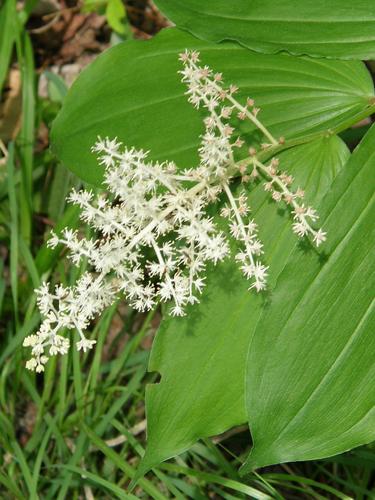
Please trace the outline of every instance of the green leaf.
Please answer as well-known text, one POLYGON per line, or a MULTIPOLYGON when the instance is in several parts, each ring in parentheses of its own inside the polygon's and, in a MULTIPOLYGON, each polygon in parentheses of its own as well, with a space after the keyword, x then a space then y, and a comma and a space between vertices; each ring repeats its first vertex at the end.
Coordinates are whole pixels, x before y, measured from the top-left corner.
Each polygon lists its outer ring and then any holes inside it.
POLYGON ((235 40, 252 50, 268 53, 276 53, 285 50, 292 54, 318 56, 346 59, 375 59, 375 14, 373 0, 316 0, 312 1, 294 0, 204 0, 157 0, 155 2, 165 15, 181 29, 185 29, 197 36, 209 41, 235 40))
POLYGON ((6 0, 2 5, 0 9, 0 95, 1 97, 2 88, 8 72, 10 62, 16 34, 17 27, 15 20, 17 14, 16 9, 16 4, 15 0, 6 0))
MULTIPOLYGON (((248 347, 254 329, 264 305, 264 297, 248 290, 249 285, 231 259, 211 270, 200 304, 192 306, 185 318, 165 317, 153 345, 149 369, 161 373, 161 383, 147 386, 146 399, 148 430, 148 441, 146 453, 140 471, 145 471, 158 463, 187 449, 200 438, 220 433, 235 425, 246 422, 244 394, 245 367, 248 347)), ((308 199, 317 206, 350 154, 339 137, 333 136, 285 151, 279 157, 281 166, 296 176, 296 184, 307 187, 308 199)), ((260 184, 250 192, 250 202, 255 219, 259 224, 261 238, 265 246, 265 255, 270 268, 270 297, 275 282, 293 249, 300 244, 292 234, 290 218, 286 212, 281 213, 260 184)))
MULTIPOLYGON (((370 104, 374 98, 373 82, 365 66, 358 61, 324 61, 280 55, 274 56, 255 54, 237 45, 228 43, 219 45, 201 41, 176 29, 168 29, 148 42, 132 41, 117 45, 96 59, 80 76, 70 90, 52 129, 53 148, 65 165, 82 178, 91 183, 100 184, 103 173, 90 150, 98 135, 118 138, 127 145, 150 150, 152 159, 176 161, 182 167, 191 167, 198 160, 197 149, 202 128, 202 116, 187 101, 184 95, 185 89, 177 73, 181 68, 177 54, 187 48, 200 49, 202 62, 222 72, 227 83, 233 82, 240 87, 239 100, 244 102, 247 96, 253 97, 261 108, 260 118, 276 137, 297 138, 302 141, 331 129, 335 131, 343 129, 374 111, 370 104)), ((241 122, 241 131, 249 143, 260 140, 259 134, 241 122)))
POLYGON ((356 150, 333 186, 321 210, 324 228, 328 231, 328 238, 322 253, 294 251, 278 280, 273 294, 271 307, 264 311, 256 329, 249 351, 247 375, 247 404, 250 427, 255 445, 243 471, 274 463, 321 458, 340 453, 375 439, 375 394, 373 382, 375 374, 374 352, 375 348, 373 294, 375 285, 374 260, 374 185, 372 181, 375 164, 375 127, 373 126, 356 150))
POLYGON ((125 7, 122 0, 109 0, 106 9, 106 15, 108 23, 113 30, 120 34, 125 34, 127 30, 126 29, 126 25, 124 21, 126 18, 126 12, 125 7))
POLYGON ((54 102, 62 103, 64 98, 67 93, 67 86, 65 82, 62 77, 50 71, 46 70, 43 73, 47 81, 48 85, 48 95, 50 100, 54 102))

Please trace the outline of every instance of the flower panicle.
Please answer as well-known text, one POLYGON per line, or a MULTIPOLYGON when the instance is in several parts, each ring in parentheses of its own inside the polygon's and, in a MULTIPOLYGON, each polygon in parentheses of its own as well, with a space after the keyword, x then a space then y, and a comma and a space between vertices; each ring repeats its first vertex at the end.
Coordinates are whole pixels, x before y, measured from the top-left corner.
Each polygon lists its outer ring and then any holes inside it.
POLYGON ((150 310, 159 302, 171 301, 170 315, 185 316, 188 305, 197 303, 205 285, 207 265, 215 265, 229 256, 234 245, 234 258, 246 279, 250 281, 249 290, 262 291, 267 286, 268 267, 261 262, 264 249, 258 233, 258 225, 250 215, 247 192, 233 189, 233 180, 240 178, 243 186, 259 178, 264 178, 264 188, 275 202, 283 202, 290 206, 293 219, 293 230, 300 238, 309 235, 317 246, 325 240, 326 235, 321 229, 315 230, 313 226, 318 217, 315 210, 301 202, 304 196, 302 189, 292 190, 293 177, 279 170, 275 157, 267 166, 259 160, 257 150, 251 146, 247 161, 235 161, 236 151, 245 145, 232 123, 232 119, 249 120, 264 134, 265 141, 261 146, 262 151, 284 143, 284 138, 275 139, 258 118, 259 111, 253 99, 247 98, 244 106, 235 98, 238 88, 234 84, 224 88, 222 74, 199 64, 199 52, 187 50, 179 56, 183 66, 180 75, 187 88, 187 99, 195 107, 205 109, 204 129, 199 148, 199 164, 194 168, 180 170, 173 161, 152 162, 147 151, 126 147, 116 138, 98 138, 92 149, 104 171, 104 183, 108 193, 97 196, 91 190, 71 191, 68 201, 80 207, 80 218, 97 237, 87 238, 78 231, 66 228, 58 234, 53 232, 48 244, 52 249, 62 244, 68 249, 70 258, 76 266, 84 259, 90 268, 73 286, 58 285, 53 289, 45 282, 37 291, 37 301, 43 320, 37 333, 26 337, 23 344, 31 349, 31 357, 26 367, 41 373, 50 356, 67 353, 70 343, 62 333, 65 329, 78 331, 77 349, 86 352, 96 343, 84 335, 91 321, 120 295, 124 296, 132 307, 140 311, 150 310), (224 232, 218 217, 209 217, 206 207, 213 202, 223 203, 220 213, 229 230, 224 232))

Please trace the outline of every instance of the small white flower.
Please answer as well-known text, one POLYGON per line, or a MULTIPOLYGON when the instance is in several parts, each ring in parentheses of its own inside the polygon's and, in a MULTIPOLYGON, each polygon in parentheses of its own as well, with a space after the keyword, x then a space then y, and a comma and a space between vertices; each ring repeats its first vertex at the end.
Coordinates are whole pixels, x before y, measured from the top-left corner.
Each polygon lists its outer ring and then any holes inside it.
POLYGON ((314 235, 313 240, 317 247, 323 242, 326 240, 326 232, 323 232, 322 229, 319 229, 314 235))
POLYGON ((30 358, 26 363, 26 368, 29 370, 34 371, 36 368, 38 364, 35 358, 30 358))
POLYGON ((39 338, 38 335, 30 335, 24 339, 23 344, 24 347, 28 347, 36 345, 36 342, 37 344, 39 338))
POLYGON ((186 314, 181 306, 177 305, 175 305, 171 310, 170 312, 172 316, 184 316, 186 314))
POLYGON ((83 350, 83 352, 87 352, 88 350, 92 349, 96 342, 96 340, 91 340, 84 338, 83 338, 78 342, 77 341, 76 346, 78 351, 83 350))
POLYGON ((300 237, 302 237, 308 234, 308 229, 305 223, 300 221, 301 222, 296 222, 292 227, 294 232, 300 237))

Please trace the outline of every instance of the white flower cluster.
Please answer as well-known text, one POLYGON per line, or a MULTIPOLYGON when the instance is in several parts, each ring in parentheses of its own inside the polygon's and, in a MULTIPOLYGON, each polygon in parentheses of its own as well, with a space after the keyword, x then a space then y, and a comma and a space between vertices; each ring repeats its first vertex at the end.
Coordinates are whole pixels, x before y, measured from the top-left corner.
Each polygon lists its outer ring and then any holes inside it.
POLYGON ((88 327, 89 323, 95 316, 112 302, 114 290, 110 282, 103 279, 101 275, 96 277, 90 273, 85 273, 73 287, 55 286, 55 293, 50 293, 47 285, 43 284, 37 291, 37 303, 40 311, 44 318, 43 322, 37 334, 28 336, 24 341, 24 346, 31 346, 33 357, 27 362, 26 367, 37 372, 43 371, 48 356, 67 353, 69 346, 69 340, 58 333, 64 328, 77 330, 81 339, 76 344, 77 349, 85 352, 93 346, 96 342, 85 337, 82 331, 88 327))
POLYGON ((93 271, 84 274, 73 287, 56 286, 53 294, 45 283, 38 291, 38 305, 44 319, 38 333, 25 338, 24 345, 31 347, 32 357, 27 363, 27 368, 42 372, 49 356, 67 352, 70 342, 58 332, 65 328, 77 330, 80 338, 76 345, 78 350, 89 350, 95 342, 86 338, 84 332, 90 321, 122 293, 133 307, 140 311, 150 310, 159 301, 172 301, 171 315, 184 316, 186 305, 195 303, 204 286, 206 265, 210 262, 215 264, 224 259, 230 252, 228 237, 218 226, 216 220, 207 214, 206 206, 224 196, 226 201, 220 213, 228 222, 230 236, 237 242, 236 260, 246 278, 250 280, 249 288, 259 292, 266 287, 267 268, 258 258, 263 252, 263 246, 257 235, 257 225, 250 217, 247 196, 244 191, 234 197, 230 185, 234 178, 241 177, 243 182, 248 182, 260 176, 265 179, 264 187, 276 202, 284 201, 291 206, 294 219, 293 230, 299 237, 309 234, 318 246, 325 238, 325 233, 310 226, 318 218, 314 210, 299 203, 304 193, 299 187, 294 193, 289 187, 293 180, 287 173, 278 171, 278 161, 274 158, 268 166, 260 162, 254 149, 250 148, 247 161, 235 162, 234 149, 244 146, 241 138, 233 139, 234 128, 228 123, 234 112, 240 120, 250 119, 264 135, 267 141, 262 145, 263 149, 278 145, 282 140, 277 141, 257 118, 258 110, 250 98, 244 107, 233 97, 237 89, 233 84, 226 89, 221 82, 222 76, 206 66, 199 66, 199 53, 187 51, 179 56, 183 64, 182 79, 187 85, 188 100, 197 108, 202 107, 206 109, 205 128, 199 149, 200 163, 196 168, 179 171, 173 162, 150 162, 145 151, 125 147, 115 139, 99 139, 92 149, 105 169, 105 182, 109 195, 95 197, 91 191, 73 191, 68 199, 81 207, 81 219, 99 234, 98 239, 88 239, 69 229, 53 235, 49 242, 51 248, 63 243, 69 250, 72 261, 77 264, 84 258, 93 271))

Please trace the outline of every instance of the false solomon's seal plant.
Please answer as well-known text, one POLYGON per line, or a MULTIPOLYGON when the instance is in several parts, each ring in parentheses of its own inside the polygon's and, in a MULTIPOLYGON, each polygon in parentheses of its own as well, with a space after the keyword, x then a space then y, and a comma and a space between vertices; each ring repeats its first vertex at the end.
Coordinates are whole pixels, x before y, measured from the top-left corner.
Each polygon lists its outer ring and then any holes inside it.
POLYGON ((304 190, 298 186, 294 187, 292 175, 278 169, 278 159, 273 157, 267 164, 259 160, 257 150, 251 147, 245 160, 236 160, 235 150, 247 147, 231 123, 231 118, 251 121, 264 136, 263 151, 283 142, 283 138, 276 139, 258 119, 259 110, 251 98, 242 104, 235 98, 236 85, 223 86, 221 74, 199 63, 199 52, 187 50, 179 55, 184 68, 180 72, 187 89, 188 100, 195 108, 204 108, 206 114, 199 152, 200 162, 198 166, 180 171, 173 162, 155 163, 149 161, 147 152, 126 147, 115 138, 98 139, 92 150, 105 170, 105 184, 109 194, 96 196, 90 191, 72 191, 68 200, 80 207, 82 220, 97 232, 97 239, 86 238, 67 228, 59 234, 53 233, 48 246, 66 245, 74 265, 86 258, 91 268, 72 286, 57 285, 52 292, 50 285, 45 283, 36 291, 38 305, 43 318, 39 331, 24 340, 24 346, 31 347, 31 357, 26 365, 28 369, 41 372, 50 356, 67 353, 70 341, 61 333, 63 329, 76 329, 80 338, 75 347, 86 352, 96 341, 87 339, 84 332, 91 321, 120 295, 125 296, 130 305, 139 311, 151 310, 158 302, 171 301, 170 315, 183 317, 187 304, 199 303, 199 296, 205 284, 205 269, 209 262, 215 264, 232 255, 249 283, 248 290, 260 292, 267 287, 267 251, 258 237, 258 226, 252 218, 245 190, 238 189, 237 180, 244 184, 261 182, 274 201, 288 205, 293 219, 293 230, 298 237, 309 237, 317 247, 325 240, 325 232, 316 226, 318 215, 313 208, 304 204, 304 190), (234 253, 227 236, 219 227, 218 218, 207 214, 207 207, 221 201, 219 216, 227 221, 235 246, 234 253))

